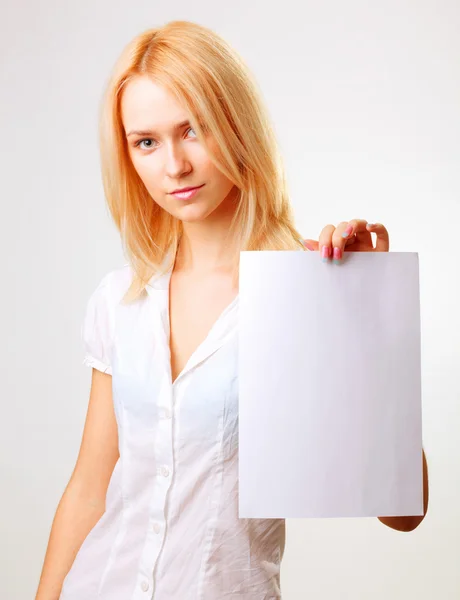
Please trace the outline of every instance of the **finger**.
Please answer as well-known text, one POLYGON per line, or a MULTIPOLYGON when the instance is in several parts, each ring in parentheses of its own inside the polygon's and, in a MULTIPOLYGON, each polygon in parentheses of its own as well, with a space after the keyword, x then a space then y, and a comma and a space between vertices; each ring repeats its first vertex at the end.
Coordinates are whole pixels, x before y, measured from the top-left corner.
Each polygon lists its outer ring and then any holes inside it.
POLYGON ((372 239, 367 227, 368 222, 363 219, 354 219, 349 222, 353 227, 353 230, 356 235, 357 240, 368 245, 372 246, 372 239))
POLYGON ((340 223, 336 230, 337 238, 333 238, 333 243, 338 245, 340 241, 339 233, 343 239, 348 240, 354 236, 356 240, 367 243, 371 246, 371 238, 370 234, 366 228, 367 224, 367 221, 363 219, 352 219, 351 221, 345 222, 340 223))
POLYGON ((375 224, 367 224, 367 231, 369 231, 369 235, 372 232, 376 234, 376 244, 375 251, 380 252, 388 252, 390 245, 389 238, 389 234, 386 228, 382 224, 379 223, 375 224))
POLYGON ((343 252, 345 248, 347 240, 352 238, 354 231, 356 227, 356 220, 352 221, 354 222, 344 221, 339 223, 332 236, 333 256, 334 261, 340 261, 343 257, 343 252))
POLYGON ((303 242, 304 246, 307 247, 308 250, 313 251, 318 251, 319 246, 319 242, 314 240, 308 239, 304 239, 303 242))
MULTIPOLYGON (((319 249, 319 241, 314 240, 310 239, 303 239, 302 241, 304 246, 309 250, 312 251, 318 251, 319 249)), ((356 235, 355 233, 352 237, 347 239, 345 245, 348 246, 356 242, 356 235)))
POLYGON ((354 233, 353 224, 347 221, 341 221, 337 226, 332 236, 332 243, 334 247, 338 247, 343 248, 345 244, 345 240, 354 233))
POLYGON ((350 237, 346 238, 345 244, 345 248, 357 242, 357 234, 355 233, 350 237))
POLYGON ((326 261, 332 257, 332 237, 335 230, 335 226, 331 224, 327 224, 322 230, 320 234, 318 243, 321 256, 324 261, 326 261))
POLYGON ((360 242, 364 247, 368 246, 370 251, 373 250, 372 238, 369 231, 366 229, 367 221, 363 219, 353 219, 347 222, 343 222, 339 224, 333 238, 333 246, 339 249, 336 253, 341 253, 348 246, 356 242, 360 242), (346 243, 342 243, 344 239, 346 243))

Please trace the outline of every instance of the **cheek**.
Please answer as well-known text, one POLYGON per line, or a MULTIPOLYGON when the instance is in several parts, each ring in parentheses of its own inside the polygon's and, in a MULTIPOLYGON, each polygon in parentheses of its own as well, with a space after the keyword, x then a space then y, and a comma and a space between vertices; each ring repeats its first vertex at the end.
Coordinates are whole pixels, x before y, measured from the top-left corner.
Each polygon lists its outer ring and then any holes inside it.
POLYGON ((201 164, 200 170, 203 176, 203 180, 206 180, 213 183, 216 186, 220 188, 224 185, 227 180, 225 176, 214 164, 214 163, 207 158, 201 164))
POLYGON ((214 167, 213 177, 214 181, 220 192, 224 197, 229 193, 233 186, 232 182, 220 171, 214 167))
POLYGON ((160 176, 157 168, 153 161, 149 161, 146 157, 144 160, 140 159, 133 161, 133 166, 139 177, 145 186, 149 191, 157 191, 160 186, 160 176))

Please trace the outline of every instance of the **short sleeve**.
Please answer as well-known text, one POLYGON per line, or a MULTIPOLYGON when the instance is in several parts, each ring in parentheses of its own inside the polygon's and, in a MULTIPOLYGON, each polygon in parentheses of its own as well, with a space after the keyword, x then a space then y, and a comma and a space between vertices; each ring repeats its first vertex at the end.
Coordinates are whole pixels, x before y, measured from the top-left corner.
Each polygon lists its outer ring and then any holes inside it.
POLYGON ((94 368, 105 373, 112 374, 111 361, 111 352, 113 335, 112 330, 113 317, 111 313, 109 274, 107 274, 102 279, 87 301, 86 309, 81 329, 81 334, 84 350, 84 355, 83 364, 94 368))

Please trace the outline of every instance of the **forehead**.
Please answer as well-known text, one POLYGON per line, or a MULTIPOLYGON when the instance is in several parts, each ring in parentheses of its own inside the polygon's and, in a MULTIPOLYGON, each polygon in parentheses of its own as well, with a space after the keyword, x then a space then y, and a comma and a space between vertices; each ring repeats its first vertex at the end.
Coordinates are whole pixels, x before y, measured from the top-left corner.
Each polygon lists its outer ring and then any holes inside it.
POLYGON ((188 113, 178 102, 174 96, 164 87, 152 81, 147 77, 142 76, 129 81, 124 89, 121 101, 121 116, 125 129, 142 129, 149 128, 158 130, 167 131, 179 122, 188 118, 188 113))

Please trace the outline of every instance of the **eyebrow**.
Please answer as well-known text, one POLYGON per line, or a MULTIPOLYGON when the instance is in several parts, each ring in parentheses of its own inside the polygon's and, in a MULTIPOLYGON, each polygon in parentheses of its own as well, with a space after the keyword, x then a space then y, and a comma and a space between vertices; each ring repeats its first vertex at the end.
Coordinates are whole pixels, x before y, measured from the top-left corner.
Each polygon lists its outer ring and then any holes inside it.
MULTIPOLYGON (((151 135, 153 136, 158 134, 153 130, 131 130, 127 135, 128 138, 132 135, 146 136, 151 135)), ((185 126, 190 124, 189 120, 185 120, 173 126, 173 130, 177 131, 185 126)))

